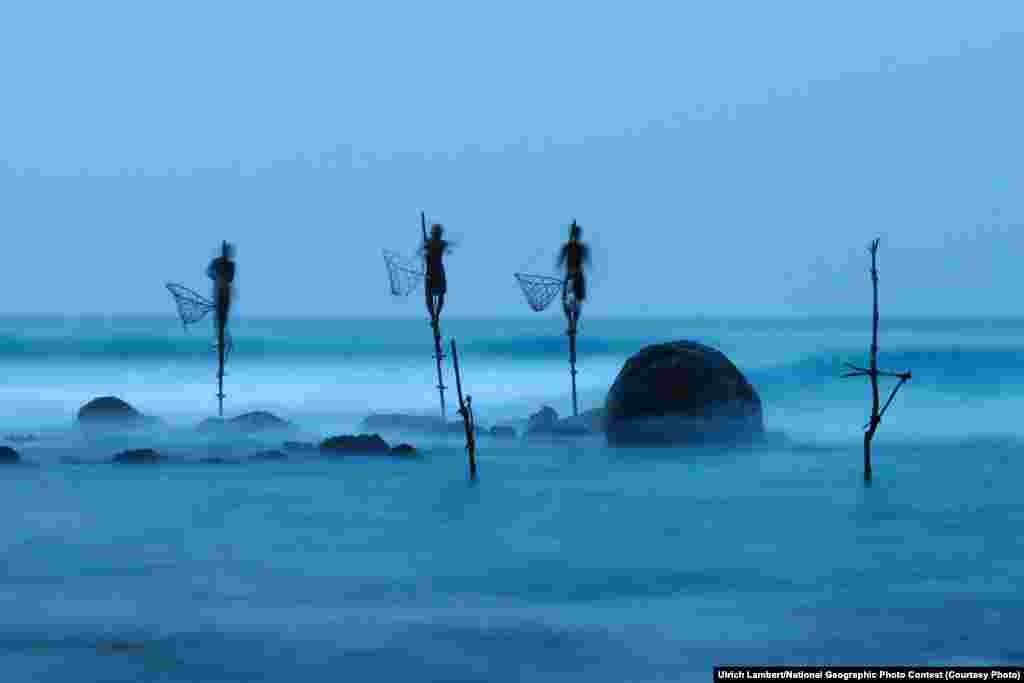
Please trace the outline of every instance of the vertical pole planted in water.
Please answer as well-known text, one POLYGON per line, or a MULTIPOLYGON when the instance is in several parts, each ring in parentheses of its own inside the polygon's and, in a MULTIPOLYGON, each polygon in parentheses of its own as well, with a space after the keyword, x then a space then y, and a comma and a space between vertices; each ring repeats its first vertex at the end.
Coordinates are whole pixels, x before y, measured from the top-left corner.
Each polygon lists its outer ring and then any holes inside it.
POLYGON ((871 443, 885 413, 903 384, 912 378, 911 371, 900 373, 883 371, 878 369, 878 350, 879 310, 878 287, 877 252, 880 239, 875 238, 868 249, 871 256, 871 276, 873 295, 872 338, 869 354, 869 363, 867 369, 847 363, 845 365, 852 370, 841 377, 851 377, 866 376, 870 379, 872 392, 872 405, 869 421, 865 428, 863 443, 863 474, 865 482, 870 484, 872 478, 871 443), (880 393, 878 380, 880 376, 898 378, 899 382, 894 387, 884 405, 880 407, 880 393))
POLYGON ((577 373, 576 366, 576 310, 574 306, 570 314, 568 334, 569 338, 570 372, 571 376, 572 390, 573 415, 578 417, 578 405, 577 398, 576 377, 577 373))
POLYGON ((471 404, 471 397, 469 396, 463 401, 460 372, 458 362, 456 343, 453 339, 451 343, 453 362, 456 379, 459 404, 459 413, 463 419, 468 457, 470 480, 476 480, 475 441, 475 427, 471 404))
POLYGON ((219 336, 218 345, 219 366, 218 373, 218 394, 217 394, 219 405, 219 417, 223 418, 223 401, 225 397, 223 390, 224 368, 224 345, 223 336, 222 332, 219 336))
MULTIPOLYGON (((439 392, 442 422, 446 422, 446 412, 442 368, 442 362, 444 357, 441 345, 441 336, 439 325, 438 303, 430 289, 431 284, 428 276, 429 268, 425 267, 424 272, 427 306, 430 317, 435 349, 434 356, 436 360, 438 382, 437 387, 439 392)), ((421 211, 421 227, 425 253, 425 259, 429 259, 429 253, 427 249, 428 241, 426 228, 425 213, 421 211)))

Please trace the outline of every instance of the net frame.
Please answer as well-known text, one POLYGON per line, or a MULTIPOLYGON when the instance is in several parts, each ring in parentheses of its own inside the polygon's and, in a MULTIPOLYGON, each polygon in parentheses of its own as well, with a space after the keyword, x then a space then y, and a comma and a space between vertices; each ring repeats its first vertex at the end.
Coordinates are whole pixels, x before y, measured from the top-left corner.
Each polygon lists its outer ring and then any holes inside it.
POLYGON ((425 271, 413 265, 410 261, 394 251, 385 249, 383 255, 388 274, 390 290, 392 295, 398 297, 406 297, 425 283, 425 271))
POLYGON ((536 312, 540 312, 544 310, 562 293, 563 281, 556 277, 523 273, 515 273, 514 276, 531 309, 536 312))
POLYGON ((174 299, 178 313, 185 327, 199 322, 214 310, 215 306, 212 301, 192 290, 182 285, 174 283, 166 283, 166 287, 174 299))

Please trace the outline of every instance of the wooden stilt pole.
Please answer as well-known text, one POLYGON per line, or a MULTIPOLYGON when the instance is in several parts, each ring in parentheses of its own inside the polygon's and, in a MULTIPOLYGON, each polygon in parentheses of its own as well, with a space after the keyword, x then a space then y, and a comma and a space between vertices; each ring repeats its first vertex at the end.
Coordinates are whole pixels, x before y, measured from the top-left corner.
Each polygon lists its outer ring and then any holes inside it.
POLYGON ((463 419, 468 457, 469 477, 471 481, 476 479, 475 440, 475 426, 471 403, 471 396, 466 396, 464 402, 462 392, 460 371, 458 361, 456 343, 452 339, 451 344, 453 362, 456 379, 459 404, 459 413, 463 419))
POLYGON ((875 239, 868 248, 872 260, 871 275, 873 295, 872 339, 869 354, 869 364, 867 368, 846 364, 852 371, 841 375, 845 377, 867 376, 870 380, 872 392, 872 405, 869 421, 865 427, 863 442, 863 474, 865 482, 870 482, 872 478, 871 443, 883 416, 902 385, 913 377, 911 372, 897 373, 882 371, 878 369, 878 341, 879 319, 877 252, 880 239, 875 239), (880 407, 880 392, 878 380, 880 376, 894 377, 899 379, 883 407, 880 407))

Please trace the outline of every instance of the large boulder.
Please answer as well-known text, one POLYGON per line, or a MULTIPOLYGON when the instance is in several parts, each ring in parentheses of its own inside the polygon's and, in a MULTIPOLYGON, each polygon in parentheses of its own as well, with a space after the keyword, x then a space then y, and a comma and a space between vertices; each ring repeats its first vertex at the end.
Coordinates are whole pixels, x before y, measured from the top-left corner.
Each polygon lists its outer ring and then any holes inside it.
POLYGON ((0 465, 9 464, 18 464, 21 460, 18 452, 12 448, 7 446, 0 446, 0 465))
POLYGON ((749 440, 764 433, 762 406, 758 393, 731 361, 718 350, 693 341, 676 341, 646 347, 628 359, 607 394, 604 424, 609 445, 654 445, 732 443, 749 440))
POLYGON ((77 413, 77 421, 80 426, 89 429, 132 429, 151 425, 157 422, 156 418, 145 416, 125 401, 117 397, 111 396, 106 396, 93 399, 82 406, 77 413))

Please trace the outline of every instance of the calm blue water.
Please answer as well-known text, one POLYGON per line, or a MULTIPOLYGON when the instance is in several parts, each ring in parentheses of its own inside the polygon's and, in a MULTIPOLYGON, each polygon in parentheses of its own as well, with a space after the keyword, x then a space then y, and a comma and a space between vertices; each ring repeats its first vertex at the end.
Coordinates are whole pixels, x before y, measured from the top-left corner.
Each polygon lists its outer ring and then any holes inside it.
MULTIPOLYGON (((0 434, 35 433, 41 440, 17 447, 35 466, 0 468, 0 659, 6 681, 278 681, 282 680, 611 681, 706 680, 711 666, 723 663, 1024 663, 1024 550, 1018 539, 1024 520, 1024 321, 883 321, 881 364, 894 370, 913 369, 914 379, 897 397, 875 441, 876 482, 866 489, 860 477, 860 427, 866 419, 869 392, 863 380, 838 380, 842 361, 864 362, 869 321, 584 320, 579 345, 582 408, 597 406, 624 360, 646 343, 689 337, 720 348, 746 373, 762 395, 768 429, 786 434, 790 445, 733 451, 614 451, 593 442, 565 445, 481 442, 479 484, 467 485, 461 443, 414 439, 425 455, 419 462, 308 459, 245 466, 184 464, 137 468, 64 464, 68 454, 101 460, 125 445, 154 445, 183 454, 208 452, 191 428, 217 409, 208 329, 185 334, 173 319, 0 320, 0 434), (84 400, 115 393, 170 424, 148 444, 85 443, 69 426, 84 400)), ((437 412, 431 342, 426 321, 239 321, 226 386, 228 414, 264 408, 298 423, 309 439, 350 430, 373 411, 437 412)), ((518 422, 545 402, 564 414, 570 407, 564 325, 556 315, 523 320, 447 321, 443 332, 458 340, 466 383, 482 423, 518 422)), ((236 451, 272 444, 234 443, 236 451)))

